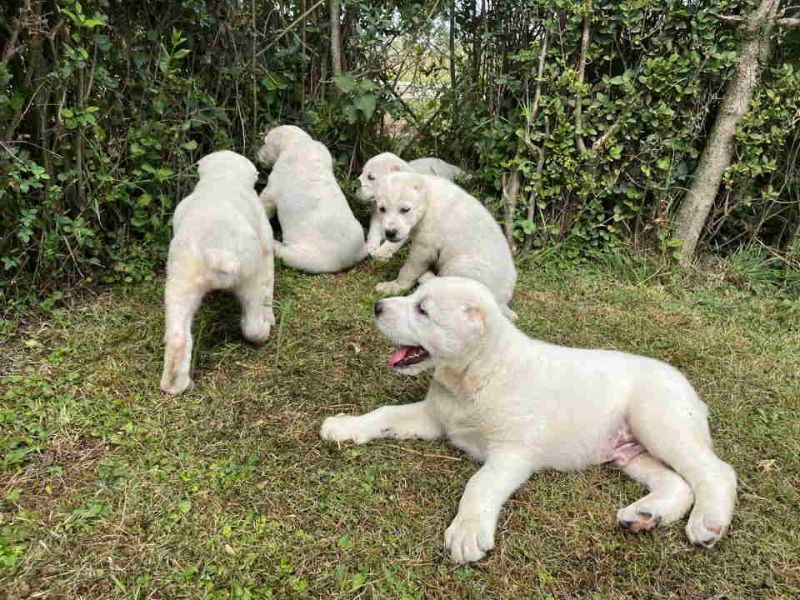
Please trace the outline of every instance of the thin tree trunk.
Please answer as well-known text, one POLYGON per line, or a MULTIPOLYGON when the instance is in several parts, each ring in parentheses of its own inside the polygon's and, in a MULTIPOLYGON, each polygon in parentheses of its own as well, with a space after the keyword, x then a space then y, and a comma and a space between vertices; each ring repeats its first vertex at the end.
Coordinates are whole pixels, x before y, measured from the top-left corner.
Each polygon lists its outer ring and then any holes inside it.
POLYGON ((453 97, 453 101, 455 104, 456 92, 456 81, 455 58, 455 38, 456 16, 456 7, 455 0, 452 1, 450 9, 449 40, 449 70, 453 97))
POLYGON ((339 0, 330 0, 329 4, 330 20, 330 38, 331 66, 333 77, 341 75, 342 71, 341 31, 340 18, 341 9, 339 0))
POLYGON ((502 194, 504 203, 505 215, 504 223, 505 235, 509 246, 513 251, 515 247, 514 240, 514 221, 519 193, 521 186, 521 179, 519 171, 515 168, 510 175, 504 173, 502 184, 502 194))
MULTIPOLYGON (((591 36, 592 0, 588 0, 588 4, 584 10, 580 53, 577 76, 579 87, 582 88, 585 80, 585 70, 588 57, 588 52, 591 36)), ((576 100, 575 112, 576 145, 581 153, 586 153, 586 146, 583 137, 582 110, 582 100, 583 90, 579 90, 576 100)))
POLYGON ((681 243, 678 255, 681 266, 687 266, 692 262, 700 236, 719 190, 723 175, 730 164, 734 148, 734 137, 738 123, 748 110, 755 90, 759 82, 763 63, 770 56, 772 48, 772 34, 779 6, 779 0, 761 0, 760 4, 743 23, 743 37, 739 50, 740 59, 720 105, 717 117, 700 158, 689 189, 681 205, 675 224, 675 236, 681 243))

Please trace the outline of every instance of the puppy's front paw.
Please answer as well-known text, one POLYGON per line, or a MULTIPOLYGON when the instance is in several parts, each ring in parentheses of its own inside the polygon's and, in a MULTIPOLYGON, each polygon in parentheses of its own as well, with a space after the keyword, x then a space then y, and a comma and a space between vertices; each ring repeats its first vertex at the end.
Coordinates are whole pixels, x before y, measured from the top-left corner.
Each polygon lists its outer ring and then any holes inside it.
POLYGON ((164 392, 170 395, 178 395, 180 394, 190 387, 192 382, 190 376, 182 374, 174 377, 164 376, 160 384, 160 389, 164 392))
POLYGON ((380 242, 367 242, 366 245, 366 250, 369 255, 374 257, 374 255, 378 250, 380 247, 380 242))
POLYGON ((475 562, 484 557, 486 553, 494 547, 494 522, 474 515, 463 515, 459 513, 445 532, 445 543, 451 554, 452 560, 457 563, 475 562))
POLYGON ((347 441, 352 441, 358 444, 365 443, 371 439, 369 433, 363 426, 363 422, 360 417, 340 414, 335 416, 326 418, 322 425, 320 432, 321 438, 328 441, 334 441, 338 442, 347 441))
POLYGON ((402 293, 406 288, 395 281, 390 281, 384 282, 378 284, 375 289, 378 293, 386 295, 390 295, 402 293))
POLYGON ((395 252, 394 248, 388 244, 383 244, 383 245, 369 252, 372 258, 378 260, 388 260, 394 256, 395 252))

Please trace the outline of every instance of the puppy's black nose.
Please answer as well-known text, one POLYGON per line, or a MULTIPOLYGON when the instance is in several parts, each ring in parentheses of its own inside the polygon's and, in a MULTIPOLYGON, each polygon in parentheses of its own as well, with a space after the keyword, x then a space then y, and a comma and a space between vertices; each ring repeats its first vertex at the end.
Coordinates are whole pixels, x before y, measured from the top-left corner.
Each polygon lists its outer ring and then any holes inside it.
POLYGON ((378 301, 374 306, 374 313, 375 317, 379 317, 382 313, 384 309, 383 302, 384 301, 378 301))
POLYGON ((397 236, 397 231, 395 230, 385 230, 385 234, 386 238, 390 241, 394 241, 397 236))

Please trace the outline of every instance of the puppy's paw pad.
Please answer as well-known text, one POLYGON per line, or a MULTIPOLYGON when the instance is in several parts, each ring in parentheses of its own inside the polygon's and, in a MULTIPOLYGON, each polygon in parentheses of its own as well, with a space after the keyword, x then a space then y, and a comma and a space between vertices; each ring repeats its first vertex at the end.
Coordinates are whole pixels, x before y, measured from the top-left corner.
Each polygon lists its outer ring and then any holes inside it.
POLYGON ((662 521, 662 517, 651 510, 647 510, 643 508, 638 508, 632 505, 618 511, 617 518, 620 526, 632 532, 639 532, 652 530, 662 521))
POLYGON ((328 441, 334 441, 339 442, 348 441, 352 441, 356 443, 364 443, 370 439, 366 432, 360 430, 360 422, 359 417, 344 415, 337 415, 335 416, 326 418, 322 425, 320 432, 321 438, 328 441))
POLYGON ((445 544, 451 554, 452 560, 457 563, 463 563, 476 562, 485 556, 487 552, 494 547, 494 524, 478 517, 469 516, 465 517, 459 513, 445 532, 445 544))

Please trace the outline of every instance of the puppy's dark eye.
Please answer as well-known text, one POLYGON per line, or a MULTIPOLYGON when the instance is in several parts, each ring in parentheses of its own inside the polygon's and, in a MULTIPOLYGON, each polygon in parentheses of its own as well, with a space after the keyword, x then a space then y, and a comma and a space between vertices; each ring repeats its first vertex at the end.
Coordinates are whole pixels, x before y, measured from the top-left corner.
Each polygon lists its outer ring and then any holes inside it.
POLYGON ((369 181, 373 181, 375 180, 375 176, 371 174, 370 173, 367 177, 367 178, 369 181))
POLYGON ((408 207, 402 207, 399 212, 402 214, 405 214, 409 212, 410 210, 410 208, 408 207))
POLYGON ((427 317, 428 315, 427 311, 423 308, 421 303, 416 306, 416 308, 417 312, 421 315, 427 317))
POLYGON ((383 207, 379 207, 379 212, 384 213, 386 212, 386 208, 382 206, 383 207))

